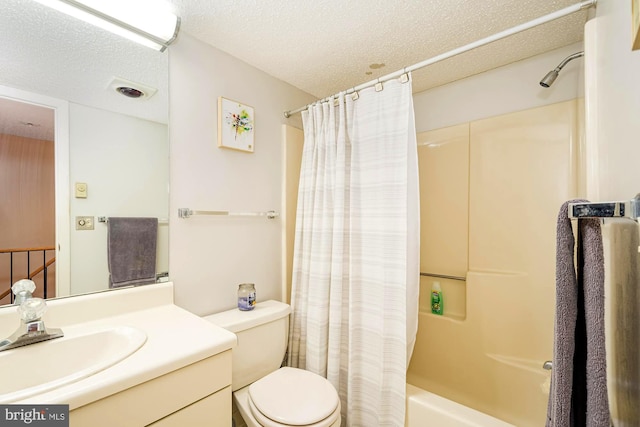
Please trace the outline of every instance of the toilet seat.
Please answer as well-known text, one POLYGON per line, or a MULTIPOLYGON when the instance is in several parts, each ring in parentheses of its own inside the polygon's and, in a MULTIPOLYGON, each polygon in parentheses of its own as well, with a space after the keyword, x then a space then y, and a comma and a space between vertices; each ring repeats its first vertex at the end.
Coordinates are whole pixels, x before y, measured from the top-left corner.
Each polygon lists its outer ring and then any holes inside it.
POLYGON ((311 372, 295 368, 283 367, 248 386, 248 403, 252 414, 261 425, 265 427, 300 426, 311 427, 328 427, 333 425, 340 416, 340 402, 335 388, 324 378, 311 372))
MULTIPOLYGON (((268 418, 257 409, 250 398, 248 400, 249 406, 251 413, 257 422, 263 427, 292 427, 295 425, 288 424, 284 424, 276 422, 272 419, 268 418)), ((300 427, 329 427, 333 426, 340 416, 340 404, 336 409, 333 414, 329 417, 316 423, 310 424, 305 425, 300 427)))

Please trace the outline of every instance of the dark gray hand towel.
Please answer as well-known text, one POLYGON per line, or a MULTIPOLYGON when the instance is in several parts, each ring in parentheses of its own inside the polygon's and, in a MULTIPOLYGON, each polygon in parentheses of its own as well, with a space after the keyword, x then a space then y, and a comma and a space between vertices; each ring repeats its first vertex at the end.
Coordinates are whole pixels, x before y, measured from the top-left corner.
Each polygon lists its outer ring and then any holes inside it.
POLYGON ((108 221, 108 266, 110 274, 108 285, 112 288, 125 286, 155 283, 156 265, 156 255, 158 218, 140 218, 110 217, 108 221))
POLYGON ((578 238, 574 240, 571 221, 568 217, 568 204, 586 200, 572 200, 563 204, 558 215, 557 229, 556 278, 556 313, 554 337, 554 352, 552 376, 546 427, 610 427, 610 416, 607 392, 604 317, 604 261, 600 219, 582 219, 578 221, 577 230, 578 238), (574 261, 574 245, 577 239, 576 256, 574 261))

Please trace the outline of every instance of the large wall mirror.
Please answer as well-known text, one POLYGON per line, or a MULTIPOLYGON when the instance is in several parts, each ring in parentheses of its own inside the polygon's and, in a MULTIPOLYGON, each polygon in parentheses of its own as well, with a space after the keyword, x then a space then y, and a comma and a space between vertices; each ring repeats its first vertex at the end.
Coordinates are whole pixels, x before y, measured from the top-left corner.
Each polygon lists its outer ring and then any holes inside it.
POLYGON ((10 304, 10 297, 6 293, 13 281, 32 273, 39 288, 38 295, 43 296, 44 278, 47 277, 47 298, 109 290, 107 259, 107 224, 99 221, 99 217, 155 217, 159 219, 156 272, 160 275, 168 272, 168 254, 169 150, 167 126, 168 118, 168 52, 160 53, 109 33, 30 0, 3 0, 0 7, 0 256, 0 304, 10 304), (124 96, 115 90, 113 80, 152 90, 153 95, 135 99, 124 96), (29 258, 16 250, 36 248, 29 258), (35 271, 47 263, 47 275, 35 271))

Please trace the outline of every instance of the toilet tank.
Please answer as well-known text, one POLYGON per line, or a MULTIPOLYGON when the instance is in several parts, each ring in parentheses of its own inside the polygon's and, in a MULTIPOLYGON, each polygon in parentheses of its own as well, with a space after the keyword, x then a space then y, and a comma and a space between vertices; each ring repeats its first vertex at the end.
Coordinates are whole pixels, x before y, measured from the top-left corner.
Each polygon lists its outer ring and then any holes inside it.
POLYGON ((256 303, 254 310, 246 311, 234 309, 203 317, 207 320, 237 335, 237 345, 232 351, 232 391, 236 390, 246 386, 280 368, 287 348, 290 308, 288 304, 272 300, 256 303))

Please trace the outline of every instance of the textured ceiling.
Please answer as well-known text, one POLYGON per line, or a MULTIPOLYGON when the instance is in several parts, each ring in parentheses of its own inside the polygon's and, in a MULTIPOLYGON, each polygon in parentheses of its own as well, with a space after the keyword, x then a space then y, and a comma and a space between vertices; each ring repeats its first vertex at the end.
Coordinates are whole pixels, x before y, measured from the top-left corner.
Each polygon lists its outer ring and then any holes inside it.
POLYGON ((54 111, 51 109, 0 97, 0 129, 2 134, 19 136, 29 138, 50 141, 54 141, 54 111))
MULTIPOLYGON (((576 0, 313 0, 168 0, 174 10, 182 18, 181 30, 319 98, 347 89, 487 36, 574 4, 576 0), (385 65, 374 70, 370 64, 385 65)), ((0 84, 164 123, 168 122, 168 55, 140 46, 41 5, 33 0, 0 0, 0 84), (158 88, 158 92, 148 100, 130 100, 109 89, 108 84, 114 76, 158 88)), ((582 11, 414 72, 414 92, 418 92, 580 41, 588 11, 582 11)))
MULTIPOLYGON (((577 0, 316 0, 273 0, 251 1, 225 0, 171 0, 182 19, 182 30, 270 74, 320 98, 374 79, 450 50, 574 4, 577 0), (369 69, 370 64, 383 64, 384 68, 369 69)), ((587 11, 583 11, 429 67, 414 74, 414 92, 418 92, 582 40, 587 11)))

